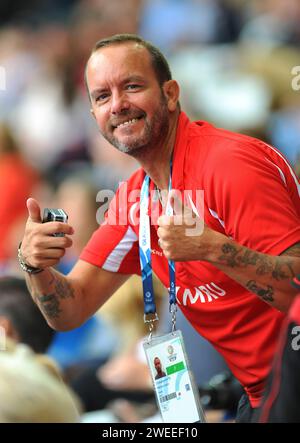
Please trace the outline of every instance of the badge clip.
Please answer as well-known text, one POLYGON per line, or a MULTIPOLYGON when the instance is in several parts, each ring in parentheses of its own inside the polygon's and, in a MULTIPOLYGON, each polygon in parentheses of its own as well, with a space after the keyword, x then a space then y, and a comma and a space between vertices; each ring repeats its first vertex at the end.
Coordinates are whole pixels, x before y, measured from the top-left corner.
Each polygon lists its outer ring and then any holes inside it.
POLYGON ((171 314, 172 329, 171 331, 173 334, 176 329, 176 319, 177 305, 174 303, 169 305, 169 311, 171 314))
POLYGON ((159 318, 157 312, 153 313, 144 314, 144 323, 148 323, 149 325, 149 336, 147 341, 150 342, 152 338, 152 334, 154 327, 154 322, 159 320, 159 318))

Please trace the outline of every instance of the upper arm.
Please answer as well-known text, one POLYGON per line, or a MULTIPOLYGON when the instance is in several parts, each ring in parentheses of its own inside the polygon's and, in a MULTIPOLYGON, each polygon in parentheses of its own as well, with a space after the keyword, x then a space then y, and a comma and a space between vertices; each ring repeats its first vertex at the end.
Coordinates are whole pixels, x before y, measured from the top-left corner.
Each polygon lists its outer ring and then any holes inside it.
POLYGON ((82 309, 82 319, 84 321, 96 312, 108 299, 131 275, 107 271, 97 266, 91 264, 82 260, 78 260, 78 261, 72 270, 68 275, 68 280, 76 286, 79 290, 82 303, 81 305, 82 309))

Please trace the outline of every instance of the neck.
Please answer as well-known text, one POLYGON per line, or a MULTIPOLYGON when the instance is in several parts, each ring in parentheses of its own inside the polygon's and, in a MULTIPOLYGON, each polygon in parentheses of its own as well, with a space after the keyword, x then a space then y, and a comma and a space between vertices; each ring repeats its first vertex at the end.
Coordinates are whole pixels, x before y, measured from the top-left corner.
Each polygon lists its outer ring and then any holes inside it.
POLYGON ((170 162, 172 154, 174 149, 179 113, 177 111, 172 119, 171 117, 169 131, 166 138, 162 142, 155 146, 151 150, 147 150, 147 152, 139 158, 137 158, 140 164, 147 174, 159 189, 163 190, 167 190, 169 184, 170 166, 170 162))

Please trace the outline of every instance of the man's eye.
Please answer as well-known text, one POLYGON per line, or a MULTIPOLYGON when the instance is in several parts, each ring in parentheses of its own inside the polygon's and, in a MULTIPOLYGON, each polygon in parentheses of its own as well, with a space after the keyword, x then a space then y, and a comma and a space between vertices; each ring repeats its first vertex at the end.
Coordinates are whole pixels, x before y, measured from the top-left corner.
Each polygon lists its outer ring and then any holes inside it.
POLYGON ((101 94, 95 98, 95 102, 98 103, 96 102, 100 102, 104 100, 108 97, 108 94, 106 93, 102 93, 104 94, 101 94))
POLYGON ((141 86, 137 84, 130 84, 125 87, 130 90, 139 88, 141 86))

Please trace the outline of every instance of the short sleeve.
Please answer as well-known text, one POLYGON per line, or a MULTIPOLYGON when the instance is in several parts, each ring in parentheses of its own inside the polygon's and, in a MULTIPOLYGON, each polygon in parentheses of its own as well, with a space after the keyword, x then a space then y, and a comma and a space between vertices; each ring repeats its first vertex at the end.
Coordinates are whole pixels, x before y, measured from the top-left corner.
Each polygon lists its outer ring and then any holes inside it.
POLYGON ((241 145, 237 143, 228 153, 223 150, 219 158, 218 166, 214 172, 215 188, 215 199, 216 211, 223 221, 226 234, 241 244, 257 251, 277 255, 300 240, 300 204, 297 179, 284 158, 274 151, 261 149, 261 146, 241 145))

